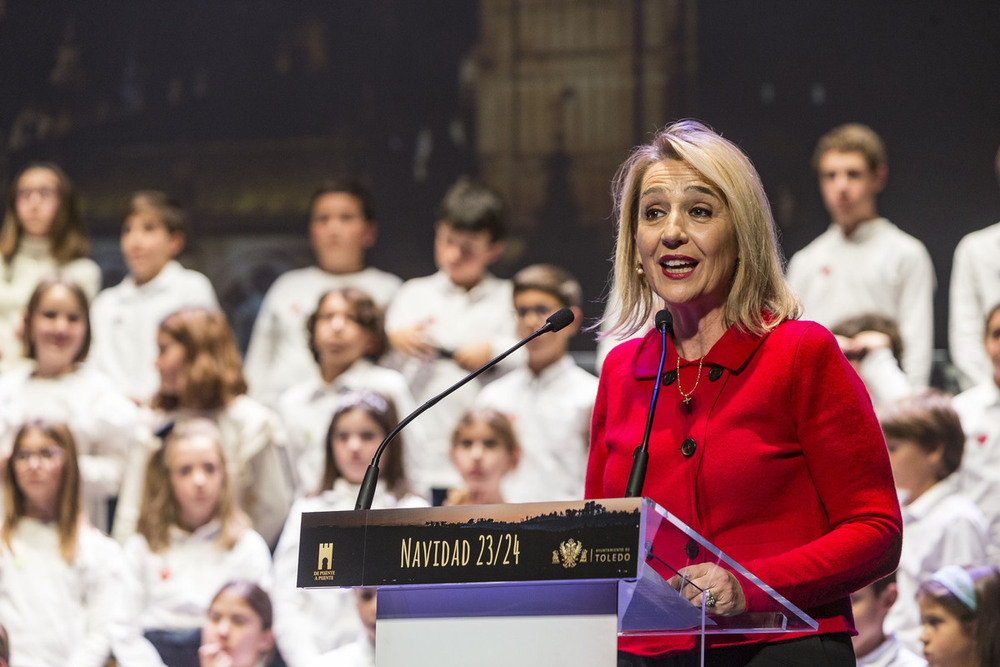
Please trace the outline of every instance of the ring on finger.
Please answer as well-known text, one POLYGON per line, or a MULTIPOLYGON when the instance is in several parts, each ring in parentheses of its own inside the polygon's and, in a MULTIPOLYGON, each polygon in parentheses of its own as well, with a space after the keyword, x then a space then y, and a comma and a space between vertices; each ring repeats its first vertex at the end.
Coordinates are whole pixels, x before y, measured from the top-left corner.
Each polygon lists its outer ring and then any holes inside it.
POLYGON ((716 598, 713 593, 709 588, 704 591, 704 606, 707 608, 715 606, 717 602, 716 598))

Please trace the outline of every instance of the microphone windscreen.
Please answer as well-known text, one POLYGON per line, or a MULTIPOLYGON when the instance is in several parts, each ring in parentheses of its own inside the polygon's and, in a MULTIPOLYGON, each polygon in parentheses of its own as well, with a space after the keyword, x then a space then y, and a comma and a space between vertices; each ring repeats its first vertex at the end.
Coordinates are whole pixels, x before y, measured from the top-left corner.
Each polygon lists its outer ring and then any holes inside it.
POLYGON ((546 321, 547 324, 551 325, 549 329, 551 331, 558 331, 572 323, 575 318, 573 311, 569 308, 563 308, 548 317, 546 321))
POLYGON ((672 325, 672 316, 668 309, 662 309, 655 314, 655 327, 657 331, 662 333, 672 325))

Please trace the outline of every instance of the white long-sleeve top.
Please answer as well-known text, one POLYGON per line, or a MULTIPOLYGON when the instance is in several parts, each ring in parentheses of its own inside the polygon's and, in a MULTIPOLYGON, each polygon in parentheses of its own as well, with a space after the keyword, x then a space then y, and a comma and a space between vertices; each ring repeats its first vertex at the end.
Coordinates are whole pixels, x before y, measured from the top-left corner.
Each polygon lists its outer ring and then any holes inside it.
POLYGON ((983 563, 986 557, 987 529, 985 517, 972 501, 959 491, 957 475, 953 474, 936 484, 913 501, 901 506, 903 522, 903 545, 897 573, 898 598, 886 617, 883 625, 886 633, 893 633, 904 646, 914 652, 922 651, 919 636, 921 627, 916 595, 920 584, 945 565, 967 565, 983 563))
POLYGON ((504 477, 502 484, 503 498, 509 502, 526 502, 583 499, 586 467, 589 449, 590 422, 598 386, 598 379, 575 364, 570 356, 566 355, 536 375, 527 367, 516 369, 484 387, 476 399, 476 404, 493 408, 510 417, 521 445, 522 455, 518 466, 504 477))
POLYGON ((949 348, 951 360, 958 370, 963 388, 968 388, 992 378, 992 366, 984 350, 984 335, 987 315, 992 308, 1000 304, 1000 222, 968 234, 960 240, 954 253, 949 296, 949 348))
POLYGON ((966 439, 961 465, 958 473, 961 490, 976 504, 986 517, 989 527, 988 555, 990 563, 1000 566, 1000 391, 994 381, 988 380, 954 397, 953 405, 960 418, 966 439))
POLYGON ((386 308, 402 281, 399 277, 370 266, 359 272, 347 274, 331 274, 316 266, 312 266, 287 272, 279 277, 267 291, 254 324, 244 364, 244 370, 252 397, 275 408, 282 392, 291 386, 308 378, 319 376, 319 371, 308 345, 306 321, 315 310, 322 295, 331 290, 350 287, 366 291, 379 306, 386 308))
POLYGON ((143 535, 135 534, 129 538, 124 546, 126 561, 140 587, 139 622, 144 630, 180 630, 200 628, 204 623, 211 600, 225 583, 235 580, 250 580, 267 590, 271 584, 271 557, 269 548, 261 536, 253 530, 246 530, 231 549, 220 547, 221 525, 217 519, 189 533, 174 525, 169 530, 169 545, 162 551, 153 553, 143 535))
POLYGON ((140 410, 105 377, 91 368, 84 366, 56 378, 40 378, 33 375, 34 365, 26 365, 0 374, 0 451, 8 453, 12 450, 14 437, 22 424, 31 419, 43 419, 65 423, 73 434, 78 454, 82 483, 82 502, 93 525, 108 527, 107 500, 118 495, 124 469, 130 450, 148 438, 148 433, 140 418, 140 410))
POLYGON ((0 621, 8 632, 11 652, 9 664, 13 667, 46 665, 74 667, 103 667, 108 659, 113 638, 127 621, 122 614, 123 607, 130 607, 122 551, 116 543, 85 522, 80 526, 75 557, 69 564, 60 556, 58 531, 54 524, 23 517, 12 530, 11 547, 0 545, 0 621))
MULTIPOLYGON (((146 417, 152 431, 170 421, 193 416, 207 417, 216 420, 222 433, 224 453, 233 490, 242 509, 250 516, 255 530, 271 545, 276 543, 292 502, 291 476, 285 450, 286 437, 279 417, 271 410, 245 395, 234 398, 223 410, 205 413, 182 410, 170 413, 147 411, 146 417)), ((114 522, 114 537, 122 542, 135 532, 148 458, 162 444, 155 437, 148 439, 144 448, 135 447, 126 468, 114 522)))
POLYGON ((89 301, 93 300, 101 285, 101 273, 97 264, 88 258, 80 258, 59 266, 50 253, 51 244, 48 239, 42 238, 23 237, 15 254, 9 264, 0 259, 0 370, 16 365, 23 356, 20 334, 23 324, 23 312, 32 293, 41 281, 58 271, 78 284, 86 295, 89 301))
MULTIPOLYGON (((343 395, 348 391, 365 389, 385 396, 393 400, 399 420, 413 411, 416 406, 405 379, 398 371, 379 366, 362 357, 329 384, 318 377, 306 379, 285 391, 279 402, 279 410, 288 438, 287 452, 295 480, 295 490, 297 497, 310 494, 318 490, 324 468, 326 453, 325 439, 330 425, 332 415, 343 395)), ((419 470, 425 438, 422 424, 417 419, 403 431, 402 440, 404 444, 404 468, 409 476, 409 470, 419 470)), ((398 447, 400 443, 394 442, 390 447, 398 447)))
MULTIPOLYGON (((490 342, 494 356, 516 342, 516 315, 513 307, 512 282, 487 274, 471 289, 467 290, 454 284, 443 271, 431 275, 406 281, 397 293, 386 314, 386 331, 392 332, 426 322, 426 338, 439 348, 451 351, 485 340, 490 342)), ((412 472, 425 487, 450 488, 461 484, 461 478, 449 458, 451 432, 459 419, 472 405, 483 381, 498 377, 499 373, 516 367, 524 361, 523 350, 506 357, 495 372, 471 382, 437 404, 421 417, 427 438, 427 443, 421 468, 412 472)), ((415 400, 421 404, 466 376, 467 372, 450 359, 443 357, 426 360, 393 353, 385 362, 399 369, 407 380, 415 400)))
MULTIPOLYGON (((300 499, 294 504, 274 553, 274 587, 272 593, 274 608, 274 633, 280 652, 289 667, 305 667, 321 654, 350 642, 356 638, 362 627, 352 591, 344 589, 300 589, 296 587, 302 514, 306 512, 345 510, 354 509, 359 487, 341 478, 335 481, 333 488, 318 495, 300 499)), ((426 506, 426 501, 415 496, 408 496, 398 499, 379 485, 373 500, 373 509, 426 506)))
POLYGON ((884 218, 877 218, 860 224, 849 238, 835 224, 791 258, 787 273, 788 282, 804 307, 804 317, 830 327, 845 319, 870 312, 892 317, 897 322, 904 345, 902 366, 913 388, 926 387, 929 382, 933 349, 933 297, 936 284, 934 269, 929 253, 921 242, 884 218))
POLYGON ((183 268, 177 261, 169 261, 154 278, 142 285, 138 285, 130 274, 118 284, 101 291, 91 306, 92 343, 87 362, 108 377, 125 395, 142 402, 148 402, 158 389, 160 380, 155 364, 158 352, 156 337, 159 325, 168 315, 185 308, 199 307, 211 309, 219 308, 215 293, 208 278, 201 273, 183 268))

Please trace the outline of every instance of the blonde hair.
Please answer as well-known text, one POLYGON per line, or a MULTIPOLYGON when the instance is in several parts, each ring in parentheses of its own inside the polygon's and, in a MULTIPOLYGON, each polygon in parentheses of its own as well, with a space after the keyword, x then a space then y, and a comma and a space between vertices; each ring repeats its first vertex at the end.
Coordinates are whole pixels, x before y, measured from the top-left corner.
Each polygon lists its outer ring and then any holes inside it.
POLYGON ((771 209, 759 177, 750 160, 739 147, 697 121, 688 120, 671 124, 658 133, 651 143, 636 148, 619 168, 614 180, 615 207, 618 229, 611 292, 618 297, 612 314, 607 319, 611 332, 629 336, 640 330, 655 309, 653 292, 647 280, 635 271, 639 261, 636 237, 642 180, 649 167, 664 160, 678 160, 692 167, 719 192, 730 215, 736 236, 738 256, 731 287, 724 309, 724 324, 758 335, 766 334, 784 320, 798 318, 801 309, 783 274, 783 262, 771 209))
POLYGON ((242 371, 240 355, 234 336, 222 311, 200 308, 189 308, 175 312, 164 319, 158 329, 181 344, 184 349, 184 382, 179 395, 165 394, 161 388, 152 399, 152 407, 164 410, 173 410, 179 407, 202 410, 216 410, 225 407, 231 400, 247 392, 247 385, 242 371))
POLYGON ((3 473, 4 487, 4 516, 3 525, 0 529, 0 539, 12 550, 11 535, 18 522, 26 515, 26 499, 18 483, 14 470, 14 458, 21 449, 24 438, 28 432, 35 430, 39 431, 63 450, 63 464, 57 503, 56 524, 59 536, 60 555, 67 562, 72 562, 75 555, 81 518, 80 509, 80 476, 77 451, 74 438, 66 424, 36 420, 25 423, 16 433, 11 457, 3 473))
POLYGON ((162 446, 153 454, 148 462, 137 528, 137 532, 143 536, 153 552, 161 552, 169 546, 169 530, 171 526, 180 526, 180 508, 173 490, 167 457, 172 446, 181 441, 196 437, 206 437, 216 444, 223 477, 221 495, 213 517, 220 519, 222 529, 218 544, 224 551, 232 548, 243 534, 250 522, 249 518, 239 509, 234 498, 222 443, 222 434, 215 422, 207 418, 191 418, 174 424, 163 438, 162 446))

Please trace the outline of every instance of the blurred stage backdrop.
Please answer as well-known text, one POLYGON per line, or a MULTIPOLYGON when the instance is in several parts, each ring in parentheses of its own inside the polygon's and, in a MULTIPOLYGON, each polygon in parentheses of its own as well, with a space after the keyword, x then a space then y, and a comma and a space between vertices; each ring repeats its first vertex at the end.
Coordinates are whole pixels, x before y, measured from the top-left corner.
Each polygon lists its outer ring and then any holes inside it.
MULTIPOLYGON (((789 255, 821 232, 828 223, 809 164, 815 140, 837 123, 856 121, 872 125, 887 142, 891 177, 879 211, 927 243, 938 271, 937 343, 945 346, 946 300, 952 250, 962 234, 1000 220, 1000 192, 992 163, 1000 142, 1000 2, 989 0, 808 3, 797 0, 395 0, 291 2, 244 0, 154 2, 150 0, 0 0, 0 188, 30 159, 48 159, 62 164, 77 183, 97 259, 111 285, 124 274, 116 237, 130 193, 139 188, 163 189, 179 199, 191 215, 192 229, 183 262, 210 275, 243 345, 263 292, 280 271, 310 263, 305 206, 311 190, 325 178, 350 173, 372 184, 379 209, 379 240, 370 262, 407 278, 432 272, 432 212, 445 189, 461 174, 473 174, 501 192, 510 204, 512 235, 496 273, 506 276, 529 262, 551 261, 570 269, 584 284, 590 319, 599 315, 613 244, 610 180, 631 147, 671 120, 696 116, 744 147, 761 170, 789 255)), ((573 347, 592 350, 591 337, 580 335, 573 347)))

